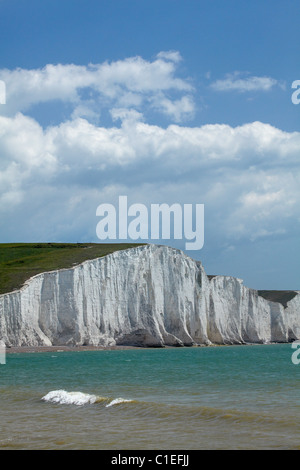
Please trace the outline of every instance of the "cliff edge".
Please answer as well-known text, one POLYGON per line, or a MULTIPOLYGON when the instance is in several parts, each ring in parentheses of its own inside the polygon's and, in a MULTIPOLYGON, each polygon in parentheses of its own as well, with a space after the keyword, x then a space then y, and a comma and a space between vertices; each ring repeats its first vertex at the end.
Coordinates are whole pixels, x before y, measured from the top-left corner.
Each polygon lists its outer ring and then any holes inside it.
POLYGON ((289 342, 300 338, 300 291, 296 291, 287 299, 285 304, 263 297, 258 291, 245 287, 240 279, 228 276, 207 276, 201 263, 190 258, 180 251, 166 246, 144 245, 122 251, 117 251, 104 257, 86 261, 72 268, 42 273, 30 278, 21 289, 0 296, 0 336, 8 346, 94 345, 108 346, 119 345, 129 345, 159 347, 166 346, 284 342, 289 342))

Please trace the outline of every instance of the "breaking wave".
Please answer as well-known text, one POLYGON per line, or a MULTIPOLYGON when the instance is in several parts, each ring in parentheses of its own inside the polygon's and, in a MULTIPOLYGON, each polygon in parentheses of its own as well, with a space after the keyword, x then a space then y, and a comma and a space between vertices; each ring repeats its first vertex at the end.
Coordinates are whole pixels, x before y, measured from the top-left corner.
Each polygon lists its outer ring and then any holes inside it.
POLYGON ((264 410, 257 412, 257 410, 242 410, 226 408, 218 408, 206 406, 202 406, 199 404, 182 406, 182 404, 170 404, 131 399, 99 396, 78 391, 54 390, 42 397, 42 401, 62 405, 75 405, 79 406, 101 404, 104 408, 109 409, 120 406, 122 410, 123 416, 132 417, 132 406, 125 405, 136 405, 134 408, 134 415, 136 419, 142 419, 147 421, 147 418, 156 419, 162 419, 173 427, 173 423, 185 421, 192 423, 196 426, 202 423, 224 426, 233 425, 262 426, 267 429, 272 428, 279 429, 294 429, 297 433, 299 429, 299 424, 298 420, 291 420, 291 416, 284 416, 271 414, 264 410))
POLYGON ((113 399, 111 402, 106 405, 106 407, 108 407, 124 403, 133 402, 133 400, 126 399, 120 398, 116 398, 118 399, 113 399))
POLYGON ((126 399, 122 398, 118 398, 112 399, 108 397, 103 397, 95 395, 85 393, 78 391, 73 391, 69 392, 64 390, 55 390, 51 391, 41 398, 46 402, 61 404, 70 404, 80 406, 104 402, 107 402, 106 407, 109 407, 120 404, 133 402, 133 400, 126 399))

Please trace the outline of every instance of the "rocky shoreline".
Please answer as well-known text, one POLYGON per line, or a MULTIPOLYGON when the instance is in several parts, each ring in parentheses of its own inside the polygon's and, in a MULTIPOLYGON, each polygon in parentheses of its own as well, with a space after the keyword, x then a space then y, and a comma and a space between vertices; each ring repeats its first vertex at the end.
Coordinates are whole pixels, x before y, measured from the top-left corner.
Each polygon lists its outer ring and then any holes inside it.
MULTIPOLYGON (((157 349, 178 349, 178 346, 163 346, 159 347, 143 346, 118 345, 110 346, 98 346, 88 345, 84 346, 80 345, 71 346, 63 345, 61 346, 31 346, 9 347, 6 348, 6 354, 34 353, 53 352, 70 352, 93 351, 101 351, 124 350, 134 350, 157 349)), ((258 346, 265 346, 277 344, 292 344, 292 342, 288 343, 280 343, 276 342, 264 343, 252 343, 236 344, 213 344, 206 345, 200 344, 196 344, 189 346, 181 346, 180 349, 191 348, 200 348, 227 347, 258 346)))

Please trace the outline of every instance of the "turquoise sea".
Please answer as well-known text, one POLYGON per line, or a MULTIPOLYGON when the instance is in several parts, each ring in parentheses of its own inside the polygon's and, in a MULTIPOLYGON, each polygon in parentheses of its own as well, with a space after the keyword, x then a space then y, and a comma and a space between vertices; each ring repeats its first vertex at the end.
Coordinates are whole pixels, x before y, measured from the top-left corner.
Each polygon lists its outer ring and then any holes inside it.
POLYGON ((300 395, 299 391, 300 365, 294 365, 291 359, 293 351, 290 344, 117 350, 68 352, 14 353, 6 355, 6 364, 0 365, 0 449, 124 449, 146 450, 207 449, 300 449, 300 395))

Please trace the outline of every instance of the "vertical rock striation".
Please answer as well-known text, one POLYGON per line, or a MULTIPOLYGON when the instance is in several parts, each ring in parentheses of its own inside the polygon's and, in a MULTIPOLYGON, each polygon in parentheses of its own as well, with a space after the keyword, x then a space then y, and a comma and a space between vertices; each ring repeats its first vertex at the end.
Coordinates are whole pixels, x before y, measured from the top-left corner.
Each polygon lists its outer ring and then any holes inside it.
POLYGON ((0 296, 0 337, 10 346, 67 345, 131 345, 150 346, 206 344, 226 344, 286 342, 300 338, 300 295, 298 290, 285 307, 280 303, 268 300, 259 295, 258 291, 245 287, 240 279, 227 276, 207 276, 201 263, 190 258, 180 251, 166 246, 147 245, 113 253, 105 257, 87 261, 73 268, 43 273, 33 277, 19 290, 0 296))

